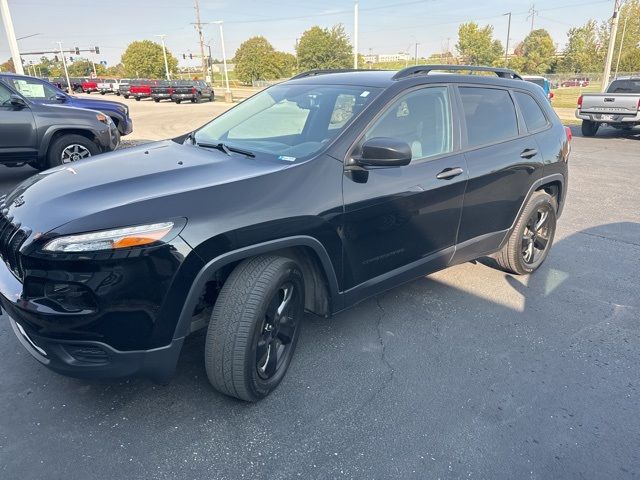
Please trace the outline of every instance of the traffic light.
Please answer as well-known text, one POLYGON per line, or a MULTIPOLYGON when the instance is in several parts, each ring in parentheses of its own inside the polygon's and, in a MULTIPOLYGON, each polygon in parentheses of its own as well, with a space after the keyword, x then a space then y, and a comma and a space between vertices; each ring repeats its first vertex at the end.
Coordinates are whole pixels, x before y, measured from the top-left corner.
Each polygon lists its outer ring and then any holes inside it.
POLYGON ((75 52, 76 55, 80 55, 80 51, 79 47, 76 46, 75 48, 74 46, 75 52))
POLYGON ((186 54, 182 54, 184 60, 185 58, 186 60, 186 54))
POLYGON ((73 62, 74 61, 73 57, 69 57, 70 62, 73 62))
POLYGON ((100 50, 98 46, 96 46, 95 45, 94 50, 96 54, 100 54, 100 50))
POLYGON ((57 62, 59 62, 59 59, 57 55, 54 56, 54 61, 57 62))
POLYGON ((191 59, 193 59, 193 56, 190 52, 189 57, 191 59))

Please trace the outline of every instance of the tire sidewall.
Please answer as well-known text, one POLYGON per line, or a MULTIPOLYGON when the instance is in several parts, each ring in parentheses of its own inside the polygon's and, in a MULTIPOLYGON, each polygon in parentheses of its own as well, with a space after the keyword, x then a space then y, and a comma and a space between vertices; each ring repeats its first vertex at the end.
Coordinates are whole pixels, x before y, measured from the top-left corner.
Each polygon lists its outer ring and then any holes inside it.
POLYGON ((516 245, 518 248, 516 252, 516 258, 518 265, 522 272, 528 274, 534 272, 545 260, 548 255, 554 240, 557 224, 557 206, 555 200, 549 194, 543 194, 535 197, 529 202, 522 215, 522 220, 519 224, 517 230, 514 232, 516 236, 516 245), (532 264, 525 263, 521 250, 522 250, 521 244, 527 222, 532 213, 544 205, 549 205, 549 219, 550 233, 547 247, 538 260, 532 264))
POLYGON ((72 144, 79 144, 88 149, 91 154, 90 158, 100 153, 98 147, 90 140, 79 135, 65 135, 53 141, 47 154, 47 165, 49 169, 58 166, 63 165, 61 158, 62 151, 68 146, 72 144))
POLYGON ((247 381, 246 389, 253 398, 260 399, 265 397, 277 387, 284 377, 287 371, 294 353, 299 335, 304 309, 304 284, 302 272, 292 259, 283 265, 262 299, 259 312, 253 323, 251 341, 247 343, 245 355, 247 361, 245 365, 245 377, 247 381), (274 376, 266 380, 258 376, 256 352, 257 343, 262 329, 264 316, 271 300, 280 286, 286 282, 291 282, 301 297, 295 316, 297 326, 284 362, 274 376))

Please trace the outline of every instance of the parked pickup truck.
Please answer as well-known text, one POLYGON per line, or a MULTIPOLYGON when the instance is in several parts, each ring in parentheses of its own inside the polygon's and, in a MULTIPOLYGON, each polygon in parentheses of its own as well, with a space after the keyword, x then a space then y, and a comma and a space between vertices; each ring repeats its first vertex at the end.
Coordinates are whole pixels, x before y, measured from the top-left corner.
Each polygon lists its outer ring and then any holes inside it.
POLYGON ((153 100, 157 103, 163 100, 171 100, 171 97, 174 91, 175 81, 161 81, 157 84, 151 86, 151 96, 153 100))
POLYGON ((129 95, 130 85, 130 80, 128 79, 120 79, 119 82, 118 89, 116 93, 116 95, 120 96, 120 95, 124 96, 125 99, 128 99, 129 95))
MULTIPOLYGON (((132 80, 130 83, 129 96, 135 98, 136 101, 139 101, 143 98, 147 98, 151 97, 151 86, 156 84, 158 81, 148 80, 132 80)), ((125 98, 129 98, 126 95, 125 98)))
POLYGON ((174 89, 171 98, 177 105, 183 101, 189 100, 193 103, 197 103, 202 99, 206 99, 210 101, 214 101, 214 91, 205 81, 199 80, 192 81, 180 81, 173 87, 174 89))
POLYGON ((81 84, 83 92, 89 94, 98 91, 98 84, 96 80, 94 79, 87 79, 81 84))
POLYGON ((640 77, 633 77, 618 78, 612 81, 605 93, 582 94, 579 98, 575 117, 582 120, 582 134, 589 137, 596 135, 600 125, 605 124, 618 129, 629 130, 640 123, 640 77))
POLYGON ((112 79, 103 79, 98 82, 97 87, 99 92, 103 95, 107 93, 114 93, 118 92, 119 84, 118 80, 112 79))

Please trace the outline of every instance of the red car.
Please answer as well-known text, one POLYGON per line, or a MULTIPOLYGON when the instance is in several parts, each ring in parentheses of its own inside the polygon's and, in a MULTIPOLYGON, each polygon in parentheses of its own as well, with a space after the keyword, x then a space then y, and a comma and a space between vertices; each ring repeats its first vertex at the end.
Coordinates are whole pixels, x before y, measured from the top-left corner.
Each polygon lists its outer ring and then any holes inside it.
POLYGON ((589 85, 589 78, 583 77, 575 77, 577 78, 572 78, 568 80, 561 83, 561 87, 585 87, 589 85))
POLYGON ((152 94, 151 87, 159 84, 158 80, 131 80, 130 85, 129 96, 135 98, 136 101, 139 101, 143 98, 149 98, 152 94))
POLYGON ((84 93, 88 93, 89 94, 92 92, 98 91, 98 80, 94 79, 85 79, 81 84, 82 89, 84 93))

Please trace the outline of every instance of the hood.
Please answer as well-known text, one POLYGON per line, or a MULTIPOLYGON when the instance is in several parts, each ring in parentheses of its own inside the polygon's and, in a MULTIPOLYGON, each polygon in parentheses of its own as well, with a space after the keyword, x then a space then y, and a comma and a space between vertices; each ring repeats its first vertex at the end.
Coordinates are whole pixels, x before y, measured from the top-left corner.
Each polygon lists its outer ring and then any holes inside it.
POLYGON ((128 111, 128 107, 123 103, 106 100, 88 99, 82 99, 75 97, 71 97, 71 99, 66 102, 67 105, 72 106, 77 106, 90 109, 102 111, 106 109, 113 111, 120 111, 124 113, 128 111))
POLYGON ((18 186, 5 200, 8 215, 35 234, 44 233, 73 221, 88 229, 101 228, 101 213, 107 212, 109 225, 114 223, 114 214, 124 226, 139 219, 124 219, 120 214, 135 212, 139 217, 158 218, 175 207, 175 214, 181 204, 177 197, 174 201, 170 198, 282 170, 291 165, 258 158, 249 158, 235 154, 230 156, 216 150, 181 144, 167 140, 100 155, 93 158, 47 170, 31 177, 18 186), (166 212, 148 211, 154 199, 162 198, 171 207, 166 212))

